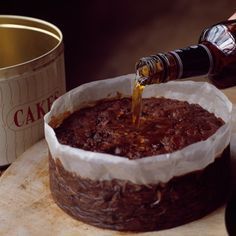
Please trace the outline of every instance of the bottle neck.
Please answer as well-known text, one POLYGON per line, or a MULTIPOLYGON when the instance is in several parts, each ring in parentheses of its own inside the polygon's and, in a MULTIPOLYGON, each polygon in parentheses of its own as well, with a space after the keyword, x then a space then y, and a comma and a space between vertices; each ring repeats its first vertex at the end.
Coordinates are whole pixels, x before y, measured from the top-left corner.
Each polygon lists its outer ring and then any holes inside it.
POLYGON ((206 45, 202 44, 196 45, 181 49, 179 49, 165 53, 159 53, 155 55, 148 57, 141 58, 139 62, 136 65, 136 69, 140 77, 140 78, 144 78, 143 83, 144 85, 156 83, 161 83, 182 78, 192 77, 197 76, 208 74, 212 70, 213 66, 213 59, 210 51, 206 45))
POLYGON ((203 75, 207 74, 212 70, 213 66, 213 60, 212 55, 208 47, 203 44, 200 44, 196 45, 185 48, 169 52, 174 56, 178 63, 179 71, 178 78, 184 78, 203 75))

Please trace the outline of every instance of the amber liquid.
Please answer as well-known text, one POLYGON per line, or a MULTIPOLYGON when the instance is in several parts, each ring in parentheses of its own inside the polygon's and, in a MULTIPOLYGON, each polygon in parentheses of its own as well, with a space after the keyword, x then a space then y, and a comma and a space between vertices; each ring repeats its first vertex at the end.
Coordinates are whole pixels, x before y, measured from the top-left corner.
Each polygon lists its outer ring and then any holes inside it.
POLYGON ((132 121, 135 126, 139 127, 140 123, 140 120, 142 108, 142 94, 145 86, 140 84, 136 79, 135 82, 135 83, 132 96, 132 121))

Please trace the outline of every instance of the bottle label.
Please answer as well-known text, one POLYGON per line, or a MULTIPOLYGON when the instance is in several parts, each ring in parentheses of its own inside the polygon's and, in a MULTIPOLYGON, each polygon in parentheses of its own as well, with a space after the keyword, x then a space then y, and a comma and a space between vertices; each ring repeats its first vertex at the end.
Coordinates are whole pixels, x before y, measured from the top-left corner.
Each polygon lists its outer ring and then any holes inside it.
POLYGON ((211 70, 213 65, 213 61, 211 53, 208 48, 204 45, 203 44, 199 44, 197 45, 191 46, 186 48, 180 49, 175 50, 170 52, 173 56, 174 55, 179 65, 179 73, 178 78, 184 78, 202 75, 208 74, 211 70))

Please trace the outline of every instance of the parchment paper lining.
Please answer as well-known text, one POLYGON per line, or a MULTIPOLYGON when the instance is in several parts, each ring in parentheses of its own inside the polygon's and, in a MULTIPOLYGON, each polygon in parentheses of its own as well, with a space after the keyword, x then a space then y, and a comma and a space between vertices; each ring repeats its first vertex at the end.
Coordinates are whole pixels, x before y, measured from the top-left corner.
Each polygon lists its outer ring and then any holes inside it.
POLYGON ((137 184, 165 183, 175 176, 179 176, 194 171, 202 169, 214 161, 215 158, 221 154, 230 141, 231 129, 232 104, 224 94, 209 83, 188 81, 182 82, 171 82, 163 84, 147 86, 144 91, 144 97, 164 96, 164 97, 187 101, 190 103, 197 103, 207 110, 214 113, 217 117, 221 117, 226 123, 213 135, 206 140, 190 145, 183 149, 170 154, 159 155, 136 160, 130 160, 126 158, 106 154, 87 151, 60 144, 56 138, 54 130, 50 127, 49 123, 52 117, 68 111, 72 112, 90 103, 100 99, 116 96, 118 92, 125 96, 131 96, 134 79, 134 75, 130 74, 112 79, 92 82, 78 87, 70 91, 56 100, 52 107, 50 112, 45 115, 45 137, 50 151, 53 158, 59 158, 66 170, 76 173, 82 177, 94 180, 109 180, 113 179, 128 180, 137 184))

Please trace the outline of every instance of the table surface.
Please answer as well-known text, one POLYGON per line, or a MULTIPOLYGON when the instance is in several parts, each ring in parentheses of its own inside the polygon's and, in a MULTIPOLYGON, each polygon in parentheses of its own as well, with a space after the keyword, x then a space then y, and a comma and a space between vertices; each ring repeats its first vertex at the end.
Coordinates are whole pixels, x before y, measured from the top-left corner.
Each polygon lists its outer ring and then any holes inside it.
MULTIPOLYGON (((13 163, 4 173, 0 179, 0 235, 12 235, 35 236, 39 235, 80 236, 109 236, 133 235, 135 234, 100 229, 83 223, 73 219, 61 210, 54 202, 51 196, 49 188, 48 171, 48 151, 46 141, 42 140, 30 148, 13 163)), ((214 236, 222 236, 227 235, 224 222, 224 215, 225 207, 221 207, 207 216, 201 219, 185 225, 167 230, 154 232, 140 233, 137 235, 148 236, 171 236, 186 235, 191 236, 195 235, 214 236)), ((231 88, 224 91, 231 101, 236 103, 236 88, 231 88)))

